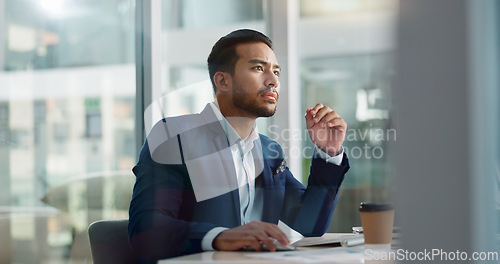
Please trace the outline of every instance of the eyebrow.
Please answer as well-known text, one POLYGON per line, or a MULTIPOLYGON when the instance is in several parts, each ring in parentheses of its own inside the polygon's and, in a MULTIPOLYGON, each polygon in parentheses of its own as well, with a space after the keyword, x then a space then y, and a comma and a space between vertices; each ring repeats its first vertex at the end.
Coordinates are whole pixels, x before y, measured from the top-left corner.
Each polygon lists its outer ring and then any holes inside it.
MULTIPOLYGON (((256 63, 264 65, 268 65, 269 63, 263 60, 259 59, 252 59, 248 61, 250 62, 248 63, 256 63)), ((279 65, 277 64, 276 64, 272 66, 274 67, 272 68, 277 69, 281 69, 279 65)))

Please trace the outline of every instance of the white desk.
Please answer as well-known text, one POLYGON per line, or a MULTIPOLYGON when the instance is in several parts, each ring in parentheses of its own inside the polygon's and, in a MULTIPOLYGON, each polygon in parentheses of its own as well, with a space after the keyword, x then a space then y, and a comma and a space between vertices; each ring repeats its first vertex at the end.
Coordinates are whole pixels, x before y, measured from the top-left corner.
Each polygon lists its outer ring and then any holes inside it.
POLYGON ((298 247, 298 250, 294 251, 268 252, 259 252, 239 251, 235 252, 215 251, 205 252, 158 261, 158 264, 175 264, 208 263, 240 263, 244 264, 253 263, 261 264, 292 263, 304 263, 306 258, 308 262, 314 260, 316 261, 311 263, 341 263, 345 264, 356 263, 395 263, 392 261, 375 261, 371 260, 367 261, 364 254, 365 246, 360 244, 359 246, 349 247, 316 246, 310 247, 298 247), (283 258, 282 254, 287 254, 288 256, 283 258), (252 255, 257 255, 260 257, 252 257, 252 255))

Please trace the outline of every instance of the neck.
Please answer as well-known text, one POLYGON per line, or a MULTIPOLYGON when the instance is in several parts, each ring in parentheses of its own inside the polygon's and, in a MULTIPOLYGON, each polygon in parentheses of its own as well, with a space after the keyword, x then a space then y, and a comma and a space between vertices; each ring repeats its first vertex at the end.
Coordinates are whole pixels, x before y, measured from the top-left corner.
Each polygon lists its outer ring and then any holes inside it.
POLYGON ((255 121, 257 117, 250 116, 246 113, 242 113, 238 108, 226 103, 221 103, 217 100, 216 102, 222 114, 234 129, 240 137, 244 140, 246 140, 250 134, 253 128, 255 121))
POLYGON ((255 124, 255 119, 251 119, 243 117, 228 116, 224 115, 226 119, 238 134, 244 141, 248 138, 253 128, 254 122, 255 124))

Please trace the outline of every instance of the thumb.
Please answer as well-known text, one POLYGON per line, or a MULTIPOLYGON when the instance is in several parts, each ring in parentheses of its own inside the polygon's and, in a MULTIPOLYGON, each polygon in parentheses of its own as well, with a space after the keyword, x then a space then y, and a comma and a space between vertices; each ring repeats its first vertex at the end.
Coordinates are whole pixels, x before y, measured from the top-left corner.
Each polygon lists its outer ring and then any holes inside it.
POLYGON ((312 128, 312 127, 315 123, 313 117, 312 113, 311 115, 311 110, 312 109, 308 108, 307 107, 305 116, 306 124, 306 128, 308 129, 312 128))

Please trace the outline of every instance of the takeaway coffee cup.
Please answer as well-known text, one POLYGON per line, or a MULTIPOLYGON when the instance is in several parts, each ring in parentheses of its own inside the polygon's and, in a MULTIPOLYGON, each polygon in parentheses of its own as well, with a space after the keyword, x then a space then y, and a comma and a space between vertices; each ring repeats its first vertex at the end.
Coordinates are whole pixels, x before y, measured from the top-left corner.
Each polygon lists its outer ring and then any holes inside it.
POLYGON ((392 206, 388 204, 366 203, 361 203, 359 210, 360 211, 364 237, 366 247, 373 248, 390 248, 393 232, 394 214, 394 210, 392 206))

